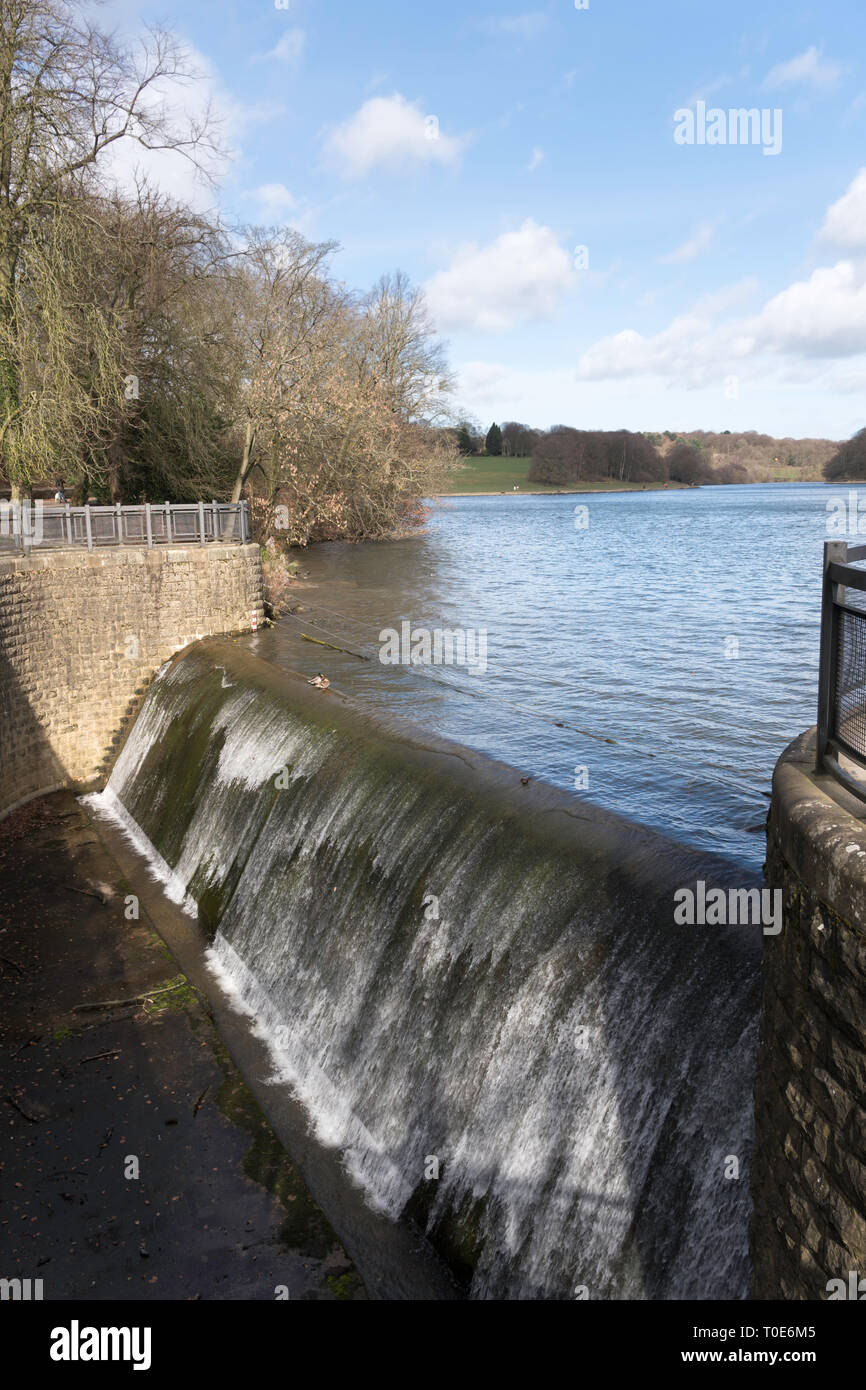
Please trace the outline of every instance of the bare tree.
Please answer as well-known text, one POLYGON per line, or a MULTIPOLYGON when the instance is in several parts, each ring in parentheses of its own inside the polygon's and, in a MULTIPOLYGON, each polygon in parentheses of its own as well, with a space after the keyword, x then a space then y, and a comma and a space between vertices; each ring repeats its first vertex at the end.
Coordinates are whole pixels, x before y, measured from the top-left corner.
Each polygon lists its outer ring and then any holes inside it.
POLYGON ((83 466, 88 477, 107 476, 112 499, 118 500, 123 488, 169 497, 194 489, 212 493, 225 490, 230 445, 225 430, 236 388, 231 374, 230 325, 223 294, 223 271, 233 254, 226 235, 212 218, 200 215, 141 184, 134 199, 117 194, 88 200, 91 228, 101 254, 91 273, 91 309, 100 311, 115 329, 117 362, 123 372, 123 400, 111 397, 112 412, 101 441, 87 449, 83 466))
POLYGON ((200 121, 175 121, 164 98, 164 83, 189 81, 196 75, 176 39, 156 28, 136 51, 128 48, 88 19, 83 0, 0 0, 0 363, 0 422, 3 461, 15 491, 45 466, 38 442, 26 429, 32 420, 21 394, 22 359, 28 354, 20 339, 27 329, 19 297, 25 254, 46 218, 55 218, 59 203, 79 197, 96 179, 105 152, 120 141, 131 140, 148 150, 170 149, 180 151, 196 161, 215 149, 210 112, 200 121))
POLYGON ((314 390, 324 343, 342 312, 341 297, 326 276, 326 263, 336 243, 311 244, 290 227, 271 232, 252 227, 244 232, 246 246, 226 287, 232 301, 239 395, 236 411, 242 440, 231 500, 238 501, 253 469, 258 468, 265 474, 271 493, 280 457, 290 445, 287 438, 288 423, 302 413, 314 390))
POLYGON ((444 345, 436 336, 422 291, 413 285, 402 271, 384 275, 361 301, 359 376, 361 381, 370 381, 383 391, 395 414, 406 420, 444 423, 451 418, 449 396, 453 388, 453 379, 448 369, 444 345))

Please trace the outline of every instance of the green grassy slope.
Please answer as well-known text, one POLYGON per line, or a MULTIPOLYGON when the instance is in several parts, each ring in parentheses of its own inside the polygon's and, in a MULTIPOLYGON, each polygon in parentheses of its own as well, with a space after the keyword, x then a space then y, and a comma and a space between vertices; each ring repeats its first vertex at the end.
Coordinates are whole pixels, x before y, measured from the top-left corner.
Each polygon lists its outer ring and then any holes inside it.
MULTIPOLYGON (((516 486, 520 492, 552 493, 578 491, 606 491, 627 490, 635 485, 627 483, 620 484, 614 481, 590 482, 568 488, 528 481, 528 473, 531 462, 529 457, 478 457, 466 458, 452 474, 443 495, 462 495, 485 493, 513 492, 516 486)), ((655 487, 660 485, 642 485, 655 487)))

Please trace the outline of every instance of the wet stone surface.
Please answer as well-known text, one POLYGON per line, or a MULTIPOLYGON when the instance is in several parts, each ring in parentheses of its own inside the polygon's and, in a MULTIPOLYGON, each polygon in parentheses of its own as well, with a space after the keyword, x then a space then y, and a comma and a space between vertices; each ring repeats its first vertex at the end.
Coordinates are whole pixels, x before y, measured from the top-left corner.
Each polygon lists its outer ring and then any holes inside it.
POLYGON ((145 917, 128 921, 127 886, 88 818, 70 794, 60 792, 30 804, 0 823, 0 1278, 42 1279, 44 1299, 364 1299, 361 1280, 226 1052, 206 1009, 145 917))

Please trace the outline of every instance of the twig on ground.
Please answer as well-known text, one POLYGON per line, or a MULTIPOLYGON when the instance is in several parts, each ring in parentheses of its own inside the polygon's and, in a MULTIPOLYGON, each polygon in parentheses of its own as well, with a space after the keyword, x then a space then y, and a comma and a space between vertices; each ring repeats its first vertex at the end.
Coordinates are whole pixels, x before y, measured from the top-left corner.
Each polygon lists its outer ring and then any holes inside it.
POLYGON ((147 1000, 155 996, 181 988, 187 983, 184 979, 164 988, 151 990, 127 998, 80 1004, 73 1007, 73 1012, 98 1010, 105 1008, 119 1007, 147 1000))

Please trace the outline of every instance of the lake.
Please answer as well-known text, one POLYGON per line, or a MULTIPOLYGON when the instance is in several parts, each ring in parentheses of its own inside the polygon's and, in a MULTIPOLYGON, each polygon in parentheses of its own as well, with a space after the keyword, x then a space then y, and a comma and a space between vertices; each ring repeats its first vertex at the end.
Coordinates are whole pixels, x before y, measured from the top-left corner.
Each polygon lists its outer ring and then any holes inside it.
POLYGON ((829 498, 848 494, 827 484, 776 484, 586 495, 443 498, 423 535, 381 544, 315 546, 299 556, 309 579, 298 587, 299 614, 285 616, 249 643, 260 656, 309 675, 323 670, 335 687, 368 705, 411 720, 640 822, 755 869, 764 858, 764 824, 773 765, 787 743, 815 720, 822 556, 829 498), (487 636, 485 667, 383 665, 379 632, 406 621, 416 629, 462 629, 487 636), (366 653, 368 661, 310 643, 301 634, 366 653))

